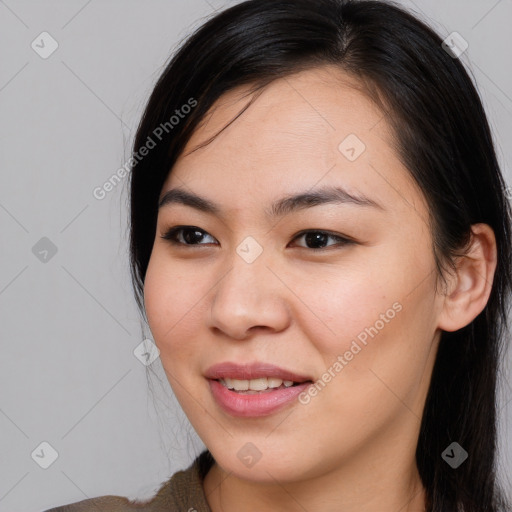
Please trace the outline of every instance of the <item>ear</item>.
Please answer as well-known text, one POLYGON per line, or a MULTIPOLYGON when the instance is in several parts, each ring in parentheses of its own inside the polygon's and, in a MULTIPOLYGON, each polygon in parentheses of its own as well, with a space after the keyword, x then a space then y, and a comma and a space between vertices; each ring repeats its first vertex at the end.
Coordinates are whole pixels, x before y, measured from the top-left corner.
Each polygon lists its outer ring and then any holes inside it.
POLYGON ((490 226, 486 224, 481 223, 472 225, 472 231, 470 247, 464 256, 459 256, 456 261, 456 273, 449 278, 448 292, 444 295, 442 309, 439 315, 439 328, 446 331, 455 331, 467 325, 482 312, 487 303, 492 287, 497 260, 497 250, 494 232, 490 226))

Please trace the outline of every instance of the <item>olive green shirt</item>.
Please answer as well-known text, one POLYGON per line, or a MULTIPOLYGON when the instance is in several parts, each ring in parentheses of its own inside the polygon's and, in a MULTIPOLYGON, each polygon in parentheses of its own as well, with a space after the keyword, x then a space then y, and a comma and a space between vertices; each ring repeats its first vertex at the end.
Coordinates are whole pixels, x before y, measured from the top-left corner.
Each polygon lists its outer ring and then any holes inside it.
POLYGON ((143 502, 139 501, 131 501, 124 497, 114 496, 105 496, 83 500, 78 502, 50 509, 45 512, 134 512, 138 511, 153 512, 211 512, 207 502, 203 487, 203 479, 214 462, 213 458, 208 451, 203 451, 186 470, 178 471, 160 487, 157 493, 151 500, 143 502))

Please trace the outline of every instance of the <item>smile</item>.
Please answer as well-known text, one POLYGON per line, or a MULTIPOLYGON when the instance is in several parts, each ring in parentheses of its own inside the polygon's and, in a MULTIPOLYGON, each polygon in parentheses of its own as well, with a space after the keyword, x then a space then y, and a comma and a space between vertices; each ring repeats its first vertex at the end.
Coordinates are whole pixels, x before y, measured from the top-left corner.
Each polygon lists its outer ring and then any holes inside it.
POLYGON ((207 369, 204 375, 207 379, 213 400, 220 409, 231 416, 242 417, 246 418, 267 416, 294 404, 298 404, 297 396, 313 383, 313 378, 269 363, 257 362, 244 363, 224 362, 212 366, 207 369))
POLYGON ((218 380, 213 380, 209 379, 209 385, 211 394, 214 400, 223 412, 227 413, 231 416, 249 418, 267 416, 275 413, 288 406, 299 404, 297 397, 313 383, 309 381, 302 383, 292 383, 291 387, 283 384, 276 388, 267 388, 260 390, 250 390, 252 389, 238 391, 234 389, 230 389, 218 380))
POLYGON ((276 389, 281 389, 291 387, 295 384, 299 384, 289 380, 283 380, 279 378, 268 377, 259 378, 248 380, 243 380, 226 378, 224 379, 219 379, 219 382, 227 388, 239 392, 247 392, 247 394, 253 393, 266 392, 276 389))

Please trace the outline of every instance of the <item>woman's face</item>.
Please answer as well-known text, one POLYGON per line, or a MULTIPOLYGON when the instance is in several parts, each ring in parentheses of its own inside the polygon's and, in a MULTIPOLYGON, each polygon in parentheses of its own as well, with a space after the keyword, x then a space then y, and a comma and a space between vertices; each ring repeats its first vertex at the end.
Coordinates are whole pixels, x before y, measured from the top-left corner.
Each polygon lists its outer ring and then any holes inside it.
POLYGON ((363 93, 348 85, 348 75, 327 66, 273 82, 254 103, 210 144, 188 155, 187 151, 222 129, 248 101, 243 88, 225 94, 202 126, 198 128, 162 188, 160 199, 173 189, 205 200, 184 204, 176 194, 160 207, 154 244, 145 281, 145 305, 149 324, 170 384, 191 423, 222 469, 247 480, 291 482, 339 470, 382 466, 386 472, 396 464, 414 465, 414 452, 440 332, 438 322, 443 300, 434 291, 436 276, 425 200, 394 151, 387 119, 363 93), (191 226, 174 234, 175 243, 162 237, 174 226, 191 226))

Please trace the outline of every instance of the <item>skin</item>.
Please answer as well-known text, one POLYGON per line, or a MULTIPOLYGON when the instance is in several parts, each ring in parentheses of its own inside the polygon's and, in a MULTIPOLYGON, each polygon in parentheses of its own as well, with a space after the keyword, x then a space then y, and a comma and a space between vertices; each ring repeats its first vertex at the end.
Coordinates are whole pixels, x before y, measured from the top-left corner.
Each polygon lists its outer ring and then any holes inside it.
POLYGON ((441 330, 454 331, 471 322, 483 309, 489 297, 496 261, 495 237, 489 225, 473 225, 474 238, 467 257, 457 259, 457 272, 448 276, 447 289, 435 291, 436 275, 426 201, 393 149, 392 133, 381 111, 360 89, 357 82, 336 68, 327 66, 306 71, 272 82, 252 105, 210 144, 190 154, 190 150, 222 129, 248 102, 245 86, 226 93, 194 134, 166 180, 160 197, 176 186, 217 202, 223 213, 218 217, 181 204, 166 205, 159 210, 155 241, 146 276, 144 295, 148 321, 170 384, 190 422, 217 461, 203 483, 212 512, 286 511, 359 512, 424 511, 425 495, 414 460, 420 424, 441 330), (236 418, 222 411, 213 399, 203 372, 216 362, 269 362, 319 381, 364 329, 372 326, 397 302, 401 308, 306 406, 296 401, 276 413, 260 418, 236 418), (383 209, 352 204, 323 204, 296 211, 280 219, 267 220, 263 211, 279 198, 327 185, 337 185, 378 202, 383 209), (204 238, 179 246, 161 238, 171 226, 195 226, 203 231, 204 238), (337 147, 350 134, 356 134, 367 148, 355 161, 348 160, 337 147), (248 264, 235 250, 247 236, 252 236, 264 250, 253 262, 248 264), (355 240, 344 246, 335 239, 323 238, 318 245, 297 234, 306 229, 331 232, 355 240), (261 452, 261 459, 250 468, 243 464, 236 454, 249 441, 261 452))

